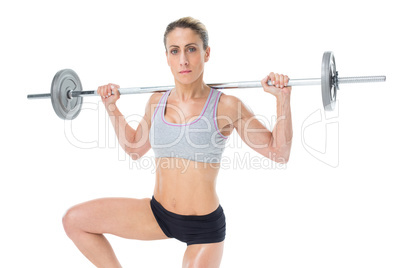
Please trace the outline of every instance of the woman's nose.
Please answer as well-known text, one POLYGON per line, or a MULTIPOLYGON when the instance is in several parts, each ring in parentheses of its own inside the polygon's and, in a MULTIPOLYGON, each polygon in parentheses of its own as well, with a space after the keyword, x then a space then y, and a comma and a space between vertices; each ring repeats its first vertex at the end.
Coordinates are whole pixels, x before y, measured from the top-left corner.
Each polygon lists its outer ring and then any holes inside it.
POLYGON ((188 65, 188 60, 185 53, 181 53, 180 58, 180 65, 188 65))

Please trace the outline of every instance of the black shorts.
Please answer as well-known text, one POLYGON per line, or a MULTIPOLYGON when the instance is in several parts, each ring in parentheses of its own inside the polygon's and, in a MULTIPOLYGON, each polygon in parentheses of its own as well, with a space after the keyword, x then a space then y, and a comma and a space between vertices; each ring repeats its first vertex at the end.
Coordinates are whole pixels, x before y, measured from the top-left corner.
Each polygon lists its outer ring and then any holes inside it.
POLYGON ((187 245, 197 244, 216 243, 224 241, 226 233, 226 224, 224 212, 220 205, 216 210, 209 214, 200 216, 184 215, 175 214, 165 209, 160 203, 155 200, 153 195, 151 201, 151 206, 154 216, 165 235, 171 238, 175 238, 182 242, 187 243, 187 245))

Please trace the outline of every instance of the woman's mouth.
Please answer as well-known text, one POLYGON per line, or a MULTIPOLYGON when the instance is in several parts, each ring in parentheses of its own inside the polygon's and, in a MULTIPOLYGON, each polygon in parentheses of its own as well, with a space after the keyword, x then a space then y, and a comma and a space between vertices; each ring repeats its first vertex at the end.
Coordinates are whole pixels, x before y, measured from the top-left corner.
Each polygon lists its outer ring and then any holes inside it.
POLYGON ((184 70, 179 72, 181 73, 179 74, 186 74, 191 72, 191 70, 184 70))

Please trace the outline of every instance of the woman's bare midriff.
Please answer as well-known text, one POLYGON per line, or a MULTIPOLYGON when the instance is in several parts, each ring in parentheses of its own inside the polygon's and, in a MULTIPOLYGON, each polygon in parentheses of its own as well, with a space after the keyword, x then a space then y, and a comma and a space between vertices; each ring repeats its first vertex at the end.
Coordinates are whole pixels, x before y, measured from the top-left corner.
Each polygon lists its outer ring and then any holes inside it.
POLYGON ((219 200, 216 191, 216 181, 220 166, 220 163, 208 163, 192 161, 187 159, 170 157, 164 157, 162 158, 156 158, 156 178, 154 194, 155 199, 167 210, 174 213, 182 215, 205 215, 210 213, 217 209, 219 205, 219 200))

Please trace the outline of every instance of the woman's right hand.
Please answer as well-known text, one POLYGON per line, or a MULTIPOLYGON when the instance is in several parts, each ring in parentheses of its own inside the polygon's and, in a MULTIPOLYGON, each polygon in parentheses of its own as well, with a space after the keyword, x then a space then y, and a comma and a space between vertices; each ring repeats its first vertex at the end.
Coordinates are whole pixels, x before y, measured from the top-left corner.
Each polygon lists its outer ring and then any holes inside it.
POLYGON ((101 97, 102 101, 106 108, 110 106, 108 105, 115 104, 120 97, 119 89, 120 87, 119 85, 108 83, 110 84, 98 87, 97 94, 101 97), (113 96, 112 94, 113 91, 113 96))

